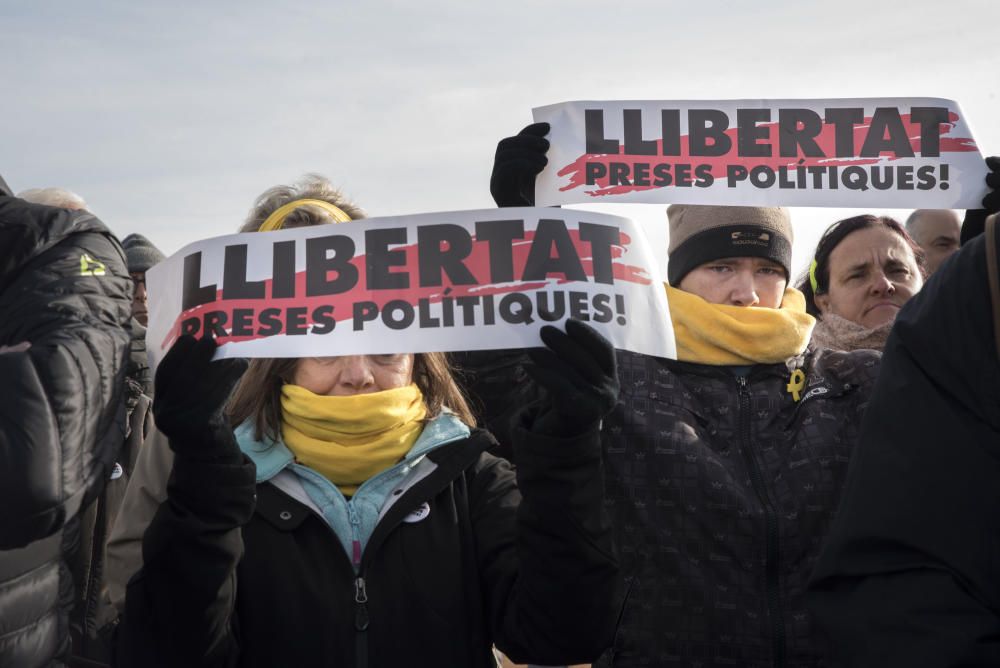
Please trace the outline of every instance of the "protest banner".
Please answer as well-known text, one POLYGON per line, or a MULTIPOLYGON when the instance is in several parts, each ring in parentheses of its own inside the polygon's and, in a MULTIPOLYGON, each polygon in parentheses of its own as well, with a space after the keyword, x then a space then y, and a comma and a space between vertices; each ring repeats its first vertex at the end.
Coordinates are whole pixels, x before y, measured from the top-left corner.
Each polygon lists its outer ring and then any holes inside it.
POLYGON ((588 321, 620 348, 662 357, 675 357, 673 334, 658 265, 641 229, 629 219, 592 212, 511 208, 371 219, 341 224, 224 236, 192 243, 147 272, 151 310, 146 344, 155 364, 180 335, 213 333, 220 345, 219 357, 304 357, 540 347, 539 328, 573 317, 588 321))
POLYGON ((538 206, 600 202, 679 203, 724 205, 937 208, 979 208, 988 188, 983 181, 988 171, 963 113, 954 101, 931 98, 880 98, 870 99, 694 101, 626 101, 570 102, 533 109, 534 119, 550 123, 548 165, 536 181, 535 195, 538 206))

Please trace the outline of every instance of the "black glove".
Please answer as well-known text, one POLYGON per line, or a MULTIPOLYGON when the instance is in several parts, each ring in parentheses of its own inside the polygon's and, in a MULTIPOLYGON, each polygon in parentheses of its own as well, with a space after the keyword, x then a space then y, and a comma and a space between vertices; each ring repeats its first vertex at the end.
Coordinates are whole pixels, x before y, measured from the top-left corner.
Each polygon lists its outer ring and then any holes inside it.
POLYGON ((535 430, 544 433, 579 433, 586 430, 611 412, 617 403, 620 387, 617 375, 615 350, 611 343, 592 327, 576 319, 568 319, 565 333, 551 325, 541 328, 540 336, 547 347, 530 349, 528 353, 534 363, 526 369, 546 391, 546 399, 549 410, 542 412, 536 421, 535 430))
POLYGON ((1000 211, 1000 157, 992 156, 986 158, 985 162, 990 171, 985 178, 986 183, 992 190, 982 200, 983 209, 967 210, 962 226, 960 239, 962 245, 983 232, 985 228, 985 220, 989 216, 1000 211))
POLYGON ((544 137, 550 130, 549 123, 536 123, 526 127, 516 136, 503 139, 498 143, 490 183, 490 191, 498 207, 527 206, 535 206, 535 179, 548 162, 546 154, 550 144, 544 137))
POLYGON ((153 412, 157 428, 168 437, 170 446, 175 452, 200 457, 226 457, 239 455, 239 450, 225 411, 225 406, 234 388, 248 367, 246 359, 228 359, 211 362, 217 346, 215 339, 210 336, 197 340, 192 336, 186 335, 179 338, 160 363, 155 374, 153 412))

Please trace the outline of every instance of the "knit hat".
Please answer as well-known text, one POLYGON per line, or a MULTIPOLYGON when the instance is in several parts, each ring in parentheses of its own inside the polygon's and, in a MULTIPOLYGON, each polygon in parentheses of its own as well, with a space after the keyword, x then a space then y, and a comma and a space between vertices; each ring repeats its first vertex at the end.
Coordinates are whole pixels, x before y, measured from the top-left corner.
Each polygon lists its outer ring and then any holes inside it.
POLYGON ((122 245, 126 254, 129 273, 144 273, 153 266, 165 259, 165 255, 146 238, 142 235, 133 233, 122 239, 122 245))
POLYGON ((789 214, 785 208, 693 205, 672 204, 667 211, 669 226, 668 283, 676 288, 686 274, 704 263, 725 258, 742 257, 759 257, 769 259, 781 265, 790 277, 793 234, 789 214))

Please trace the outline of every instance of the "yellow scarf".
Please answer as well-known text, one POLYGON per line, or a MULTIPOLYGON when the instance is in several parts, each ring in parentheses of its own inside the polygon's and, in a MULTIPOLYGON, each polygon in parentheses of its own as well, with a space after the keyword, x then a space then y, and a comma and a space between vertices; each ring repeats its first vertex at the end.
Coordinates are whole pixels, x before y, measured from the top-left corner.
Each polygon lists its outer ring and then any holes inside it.
POLYGON ((780 308, 742 307, 709 303, 700 297, 665 284, 679 360, 714 365, 745 365, 783 362, 802 353, 806 348, 816 320, 805 312, 805 300, 803 294, 794 288, 786 288, 780 308))
POLYGON ((352 496, 362 483, 399 462, 410 450, 422 431, 426 408, 421 391, 415 384, 380 392, 347 396, 327 396, 317 395, 299 386, 287 384, 282 389, 283 440, 298 462, 320 473, 336 485, 345 495, 352 496))

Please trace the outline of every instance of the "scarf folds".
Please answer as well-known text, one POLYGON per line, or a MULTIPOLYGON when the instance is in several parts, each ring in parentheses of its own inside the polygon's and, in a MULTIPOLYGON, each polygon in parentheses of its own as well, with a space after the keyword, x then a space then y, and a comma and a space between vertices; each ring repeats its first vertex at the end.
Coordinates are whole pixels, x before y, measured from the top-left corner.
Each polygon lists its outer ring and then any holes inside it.
POLYGON ((808 344, 816 320, 806 312, 804 294, 793 288, 787 288, 779 308, 742 307, 710 303, 693 294, 665 285, 676 341, 678 360, 718 366, 769 364, 784 362, 803 353, 808 344))
POLYGON ((287 384, 282 387, 282 435, 284 442, 298 462, 316 471, 328 479, 347 496, 353 496, 361 484, 402 460, 409 452, 423 430, 426 408, 421 391, 415 384, 380 392, 347 396, 327 396, 317 395, 299 386, 287 384))
POLYGON ((812 341, 815 347, 848 352, 856 350, 867 349, 882 351, 893 325, 895 319, 874 328, 870 329, 832 313, 828 313, 822 316, 818 321, 812 335, 812 341))

